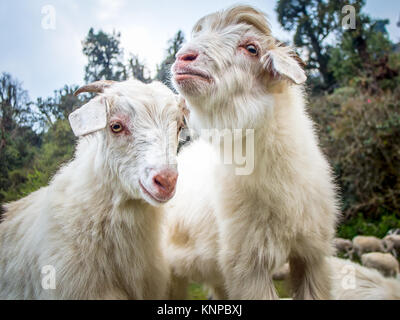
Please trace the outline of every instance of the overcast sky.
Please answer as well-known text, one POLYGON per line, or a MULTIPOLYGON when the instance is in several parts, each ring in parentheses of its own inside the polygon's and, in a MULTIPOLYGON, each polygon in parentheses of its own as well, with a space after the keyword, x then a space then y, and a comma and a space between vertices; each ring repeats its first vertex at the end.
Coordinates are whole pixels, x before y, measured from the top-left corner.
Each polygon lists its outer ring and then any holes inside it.
MULTIPOLYGON (((186 36, 190 36, 191 27, 201 16, 239 2, 228 0, 203 0, 199 1, 179 0, 158 1, 152 0, 80 0, 0 0, 0 37, 1 41, 0 56, 0 72, 7 71, 20 80, 32 99, 52 95, 53 90, 61 88, 65 84, 82 84, 86 59, 82 52, 81 42, 85 37, 90 27, 110 32, 114 29, 121 32, 121 43, 127 58, 129 53, 137 54, 153 72, 157 63, 163 59, 167 42, 179 29, 183 30, 186 36), (49 9, 55 8, 55 29, 52 29, 52 20, 48 18, 49 9)), ((392 40, 396 42, 400 42, 400 29, 396 26, 400 12, 400 0, 367 0, 366 12, 376 18, 388 18, 391 23, 388 29, 392 40)), ((258 7, 269 15, 274 34, 282 40, 290 40, 290 35, 283 31, 276 19, 274 9, 276 0, 249 0, 240 2, 258 7)))

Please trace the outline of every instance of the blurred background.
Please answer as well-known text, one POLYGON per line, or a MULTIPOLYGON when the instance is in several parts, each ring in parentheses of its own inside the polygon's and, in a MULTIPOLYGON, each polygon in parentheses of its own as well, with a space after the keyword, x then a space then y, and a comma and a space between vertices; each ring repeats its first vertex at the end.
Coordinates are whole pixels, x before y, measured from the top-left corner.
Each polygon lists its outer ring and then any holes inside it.
MULTIPOLYGON (((216 2, 209 0, 192 2, 175 0, 165 1, 90 0, 86 1, 33 1, 18 0, 0 2, 0 37, 2 45, 0 52, 0 204, 18 199, 47 184, 58 168, 73 156, 75 138, 66 119, 70 112, 85 102, 87 97, 74 98, 73 93, 81 84, 101 79, 122 80, 133 78, 146 82, 159 80, 169 85, 169 69, 176 53, 190 35, 191 27, 201 16, 237 3, 226 0, 216 2)), ((307 64, 309 101, 309 111, 314 119, 322 147, 334 170, 340 193, 343 216, 337 229, 338 237, 350 239, 357 235, 369 235, 382 238, 391 230, 400 229, 400 3, 396 0, 373 0, 353 1, 331 0, 295 0, 263 1, 242 1, 268 13, 274 35, 282 41, 295 46, 299 54, 307 64)), ((199 285, 192 284, 192 298, 205 298, 204 293, 199 285)))

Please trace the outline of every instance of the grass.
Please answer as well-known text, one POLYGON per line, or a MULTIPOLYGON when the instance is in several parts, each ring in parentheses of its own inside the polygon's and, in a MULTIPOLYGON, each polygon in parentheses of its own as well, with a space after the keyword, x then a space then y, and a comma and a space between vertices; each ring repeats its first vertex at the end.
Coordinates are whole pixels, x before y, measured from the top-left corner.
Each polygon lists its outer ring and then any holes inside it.
MULTIPOLYGON (((203 286, 199 284, 195 283, 191 283, 189 287, 189 300, 207 300, 208 298, 208 294, 206 290, 204 290, 203 286)), ((279 297, 282 298, 288 298, 289 296, 287 288, 285 281, 274 281, 275 286, 279 297)))
POLYGON ((208 298, 208 294, 206 290, 204 290, 203 286, 199 284, 195 283, 191 283, 189 287, 189 296, 188 294, 189 300, 207 300, 208 298))
POLYGON ((290 296, 289 291, 287 285, 287 281, 286 283, 283 279, 282 281, 274 281, 275 286, 279 297, 282 298, 289 298, 290 296))

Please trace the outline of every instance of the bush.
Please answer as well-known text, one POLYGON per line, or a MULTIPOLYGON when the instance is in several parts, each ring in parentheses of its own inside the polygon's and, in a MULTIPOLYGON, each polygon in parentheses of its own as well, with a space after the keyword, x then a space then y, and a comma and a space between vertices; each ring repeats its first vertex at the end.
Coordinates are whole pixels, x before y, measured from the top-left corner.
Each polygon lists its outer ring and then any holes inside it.
POLYGON ((379 238, 383 238, 387 233, 391 229, 396 228, 400 228, 400 221, 395 214, 382 215, 379 220, 366 219, 361 212, 359 214, 351 218, 345 223, 339 226, 338 232, 338 236, 344 238, 351 239, 358 235, 375 236, 379 238))
POLYGON ((317 124, 322 147, 327 155, 334 169, 341 194, 344 220, 352 225, 352 229, 341 229, 341 233, 351 237, 355 232, 364 233, 383 234, 387 227, 383 225, 377 229, 369 229, 369 224, 379 220, 384 215, 399 219, 400 213, 400 90, 380 95, 372 96, 359 92, 352 88, 342 88, 337 90, 331 95, 311 98, 310 105, 310 111, 317 124), (369 222, 361 224, 359 216, 354 216, 359 213, 369 222))
MULTIPOLYGON (((13 201, 23 197, 36 190, 48 184, 51 178, 57 171, 62 164, 70 160, 73 155, 75 143, 75 137, 72 132, 69 125, 68 120, 57 120, 51 128, 47 132, 43 134, 43 142, 41 146, 35 148, 25 145, 25 151, 31 148, 29 161, 25 161, 24 166, 9 172, 8 173, 7 181, 8 185, 4 190, 0 190, 0 203, 13 201)), ((7 151, 16 153, 15 157, 20 156, 16 149, 8 148, 7 151)))

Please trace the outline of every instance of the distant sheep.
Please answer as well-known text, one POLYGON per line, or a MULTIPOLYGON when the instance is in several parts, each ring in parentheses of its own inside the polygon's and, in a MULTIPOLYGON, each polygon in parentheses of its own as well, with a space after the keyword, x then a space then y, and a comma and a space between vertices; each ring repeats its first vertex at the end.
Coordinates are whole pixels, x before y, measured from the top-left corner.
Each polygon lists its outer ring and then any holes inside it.
POLYGON ((400 257, 400 235, 394 234, 390 234, 392 235, 387 235, 383 240, 383 241, 386 251, 392 253, 396 258, 399 257, 400 257))
MULTIPOLYGON (((172 298, 185 298, 187 284, 190 279, 202 282, 214 289, 214 297, 234 299, 276 299, 277 295, 272 279, 273 271, 289 260, 294 299, 328 299, 330 295, 330 271, 324 257, 334 254, 333 239, 338 211, 331 168, 320 150, 312 121, 306 111, 305 91, 302 85, 306 80, 303 64, 295 52, 272 36, 268 21, 263 13, 249 6, 235 6, 201 18, 193 28, 193 37, 178 53, 172 69, 174 85, 185 99, 191 112, 190 125, 201 133, 202 129, 218 129, 223 130, 254 129, 254 153, 247 153, 249 162, 254 158, 254 167, 250 170, 237 164, 225 163, 223 158, 217 158, 216 162, 207 158, 219 153, 224 146, 223 142, 212 144, 201 139, 186 147, 179 158, 181 178, 178 184, 176 198, 169 206, 167 214, 166 251, 173 273, 172 298)), ((252 145, 244 134, 239 138, 235 135, 235 146, 252 145)))
POLYGON ((70 115, 70 123, 75 134, 80 137, 73 160, 62 167, 47 186, 18 201, 6 204, 4 220, 0 225, 0 299, 154 299, 165 298, 166 287, 169 276, 169 270, 162 253, 159 240, 160 236, 161 217, 158 206, 167 201, 174 195, 177 176, 176 163, 177 136, 183 114, 175 96, 168 88, 160 83, 144 84, 138 81, 121 82, 99 81, 81 88, 76 92, 98 92, 97 96, 70 115))
POLYGON ((389 253, 373 252, 367 253, 362 255, 361 258, 362 264, 367 267, 376 269, 380 272, 386 277, 396 277, 399 272, 399 263, 394 256, 389 253))
MULTIPOLYGON (((400 280, 388 279, 384 277, 376 270, 365 267, 362 266, 349 260, 333 257, 329 257, 327 260, 332 272, 332 286, 331 295, 333 300, 365 300, 369 299, 374 300, 400 300, 400 280)), ((287 263, 274 274, 274 280, 286 280, 289 276, 289 266, 287 263)))
POLYGON ((353 256, 353 244, 351 240, 340 238, 335 238, 334 240, 334 244, 338 253, 342 253, 345 257, 352 258, 353 256))
POLYGON ((386 251, 382 240, 376 237, 372 236, 355 236, 352 241, 355 253, 360 257, 365 253, 372 252, 384 252, 386 251))

